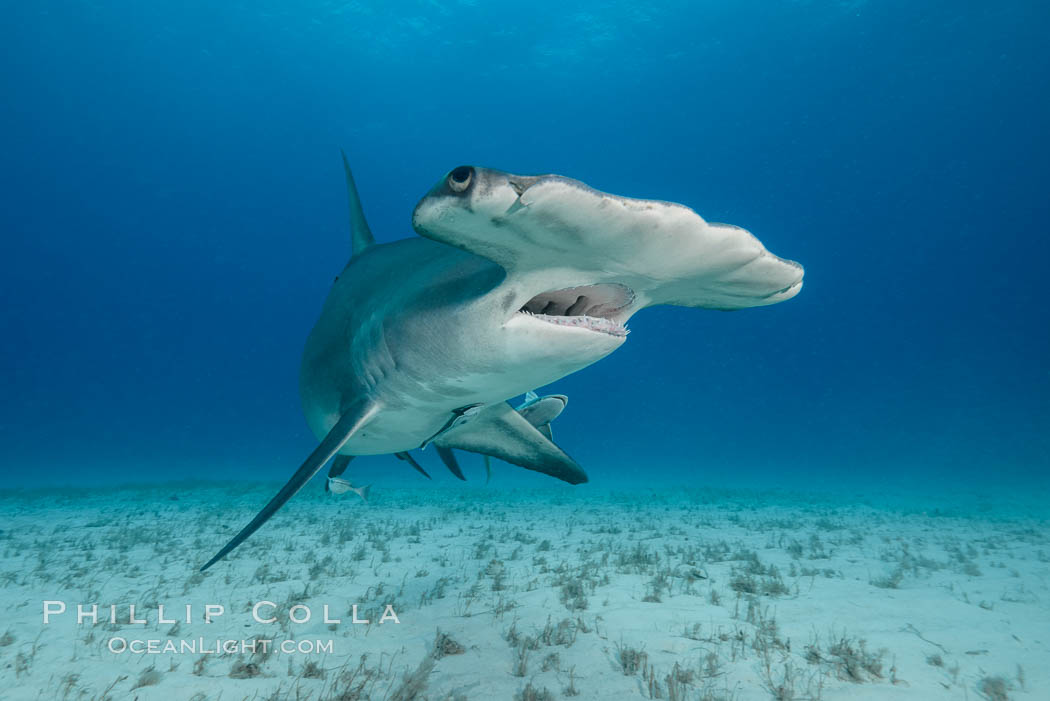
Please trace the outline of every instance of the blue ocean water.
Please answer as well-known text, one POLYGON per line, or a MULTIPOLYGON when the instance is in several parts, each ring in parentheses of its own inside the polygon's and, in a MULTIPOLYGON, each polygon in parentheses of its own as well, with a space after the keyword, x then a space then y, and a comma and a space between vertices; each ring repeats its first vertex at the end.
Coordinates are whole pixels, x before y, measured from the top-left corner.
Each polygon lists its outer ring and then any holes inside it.
MULTIPOLYGON (((284 480, 316 444, 301 416, 297 382, 302 345, 349 250, 339 147, 349 152, 371 225, 381 242, 411 236, 410 209, 443 173, 464 162, 522 173, 561 173, 615 194, 684 202, 706 218, 751 229, 773 252, 806 265, 806 289, 781 305, 732 313, 666 307, 647 310, 632 319, 629 341, 611 357, 546 389, 570 395, 570 405, 555 427, 558 442, 588 470, 593 484, 922 485, 1020 489, 1045 488, 1050 454, 1050 328, 1045 302, 1050 166, 1047 11, 1041 3, 779 2, 557 3, 544 0, 526 5, 481 2, 31 3, 5 6, 0 32, 2 238, 0 322, 5 389, 0 411, 0 466, 7 486, 99 483, 198 478, 284 480)), ((415 484, 418 476, 390 457, 354 463, 376 482, 415 484)), ((504 467, 500 478, 547 484, 547 480, 504 467)), ((479 461, 466 460, 472 479, 483 479, 479 461)))

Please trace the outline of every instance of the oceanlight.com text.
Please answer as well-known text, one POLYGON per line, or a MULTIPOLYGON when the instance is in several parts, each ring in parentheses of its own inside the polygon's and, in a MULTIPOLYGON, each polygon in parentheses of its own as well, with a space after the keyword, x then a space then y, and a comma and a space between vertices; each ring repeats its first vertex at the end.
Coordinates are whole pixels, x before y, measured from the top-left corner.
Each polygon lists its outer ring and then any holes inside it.
POLYGON ((148 639, 126 638, 118 636, 109 639, 107 646, 111 653, 140 655, 159 654, 192 654, 196 655, 217 654, 258 654, 266 655, 276 651, 286 654, 334 654, 334 640, 297 640, 285 639, 277 641, 270 639, 208 639, 202 638, 174 640, 170 639, 148 639))

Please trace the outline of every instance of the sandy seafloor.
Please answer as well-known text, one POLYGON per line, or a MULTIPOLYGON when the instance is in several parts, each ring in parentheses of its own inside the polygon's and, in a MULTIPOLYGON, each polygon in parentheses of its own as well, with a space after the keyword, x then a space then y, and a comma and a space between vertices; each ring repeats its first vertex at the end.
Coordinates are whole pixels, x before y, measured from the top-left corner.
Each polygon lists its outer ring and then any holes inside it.
POLYGON ((0 597, 0 696, 4 699, 564 699, 1050 699, 1050 529, 1041 496, 1028 494, 1024 503, 970 496, 901 499, 745 490, 649 490, 462 488, 376 489, 367 505, 353 495, 323 495, 317 480, 227 560, 201 575, 196 570, 273 495, 271 484, 167 485, 113 489, 8 491, 0 495, 0 597), (112 653, 112 639, 215 643, 218 639, 331 644, 333 653, 112 653), (75 623, 77 603, 102 605, 99 623, 75 623), (279 623, 257 623, 250 608, 260 600, 277 603, 259 615, 278 614, 279 623), (43 625, 44 600, 65 601, 69 609, 43 625), (175 619, 191 604, 191 623, 158 623, 158 603, 175 619), (288 623, 289 608, 299 603, 310 607, 310 623, 288 623), (203 623, 205 604, 221 604, 226 612, 210 624, 203 623), (128 604, 134 604, 147 624, 128 624, 128 604), (401 623, 376 621, 388 603, 401 623), (355 602, 365 623, 351 623, 348 610, 355 602), (119 604, 116 624, 108 622, 109 604, 119 604), (338 625, 321 621, 325 603, 338 625))

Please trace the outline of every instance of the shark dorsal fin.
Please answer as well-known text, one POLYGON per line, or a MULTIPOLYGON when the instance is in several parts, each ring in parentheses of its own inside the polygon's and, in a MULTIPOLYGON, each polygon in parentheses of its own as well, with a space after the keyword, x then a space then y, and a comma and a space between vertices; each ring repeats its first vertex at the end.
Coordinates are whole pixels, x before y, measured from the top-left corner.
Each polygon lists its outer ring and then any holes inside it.
POLYGON ((366 220, 359 196, 345 151, 341 150, 341 152, 345 175, 349 208, 349 219, 351 234, 351 244, 352 248, 351 255, 359 255, 370 246, 374 244, 375 240, 366 220))

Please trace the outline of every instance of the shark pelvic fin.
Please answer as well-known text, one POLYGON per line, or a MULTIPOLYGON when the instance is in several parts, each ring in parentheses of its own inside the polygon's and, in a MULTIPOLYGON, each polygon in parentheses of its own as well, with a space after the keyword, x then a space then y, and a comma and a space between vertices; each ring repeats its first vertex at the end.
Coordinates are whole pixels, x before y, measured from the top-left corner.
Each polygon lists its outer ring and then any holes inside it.
POLYGON ((380 409, 379 405, 370 401, 360 401, 351 406, 286 484, 240 532, 210 560, 200 570, 204 571, 226 555, 248 538, 281 508, 290 499, 332 458, 351 436, 372 419, 380 409))
POLYGON ((437 444, 442 449, 454 448, 491 456, 522 467, 549 475, 573 484, 588 482, 586 474, 576 462, 548 439, 524 417, 503 401, 486 407, 471 422, 450 430, 440 438, 437 444))
POLYGON ((439 445, 437 445, 436 449, 442 461, 454 476, 461 480, 466 481, 466 478, 463 473, 453 452, 450 448, 439 445))
POLYGON ((408 452, 399 452, 394 454, 399 460, 406 461, 416 470, 428 479, 432 479, 431 477, 408 452))
POLYGON ((352 247, 351 256, 360 254, 371 245, 375 244, 375 240, 366 220, 359 196, 345 151, 340 149, 344 168, 349 207, 349 218, 351 234, 351 243, 352 247))

